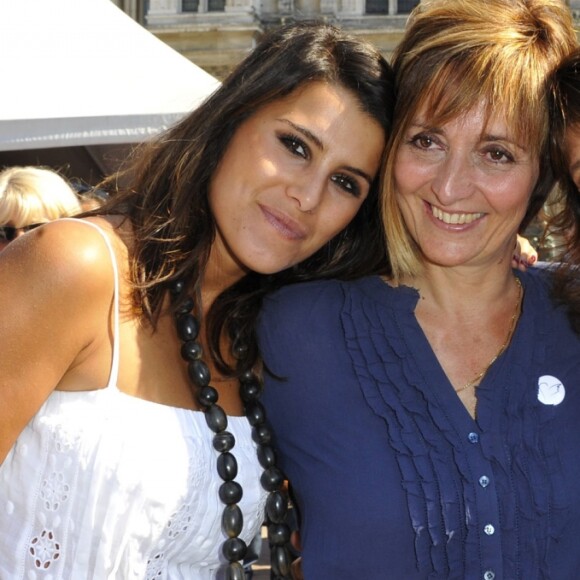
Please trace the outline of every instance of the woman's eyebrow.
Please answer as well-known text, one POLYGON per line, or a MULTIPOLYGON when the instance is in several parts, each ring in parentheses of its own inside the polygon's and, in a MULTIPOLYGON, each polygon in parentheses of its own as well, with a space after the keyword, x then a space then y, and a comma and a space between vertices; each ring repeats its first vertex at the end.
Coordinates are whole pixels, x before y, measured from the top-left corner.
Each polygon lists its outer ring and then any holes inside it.
MULTIPOLYGON (((304 136, 310 140, 322 151, 324 150, 324 144, 316 135, 306 128, 287 119, 282 118, 278 121, 288 124, 304 136)), ((344 166, 344 169, 366 180, 371 186, 373 182, 373 178, 365 172, 358 168, 350 166, 344 166)))
POLYGON ((298 125, 291 121, 287 119, 280 119, 280 121, 290 125, 296 130, 313 142, 320 150, 324 150, 324 144, 316 135, 306 128, 300 125, 298 125))
POLYGON ((527 151, 527 147, 515 141, 511 138, 505 135, 482 134, 481 138, 483 142, 484 141, 497 141, 507 143, 512 145, 518 148, 523 151, 527 151))

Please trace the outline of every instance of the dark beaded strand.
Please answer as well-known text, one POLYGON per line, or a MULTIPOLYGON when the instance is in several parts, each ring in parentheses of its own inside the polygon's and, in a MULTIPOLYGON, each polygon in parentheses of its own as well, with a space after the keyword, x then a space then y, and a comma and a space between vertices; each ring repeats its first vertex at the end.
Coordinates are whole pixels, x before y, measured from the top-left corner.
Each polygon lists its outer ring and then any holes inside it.
POLYGON ((258 377, 252 372, 246 372, 240 379, 240 394, 245 406, 246 415, 253 428, 252 435, 254 441, 257 445, 257 454, 260 464, 264 469, 260 481, 263 488, 269 493, 266 503, 266 520, 270 545, 270 551, 272 575, 275 580, 291 579, 291 559, 288 545, 290 538, 290 530, 286 522, 288 499, 283 491, 284 477, 282 473, 275 465, 275 453, 271 445, 271 432, 266 422, 266 416, 264 408, 259 401, 262 385, 258 377))
MULTIPOLYGON (((222 552, 229 563, 226 572, 226 580, 245 580, 245 574, 241 561, 246 554, 247 546, 239 536, 243 527, 243 515, 238 504, 243 495, 242 487, 235 480, 238 470, 236 458, 231 452, 235 444, 235 437, 227 429, 228 423, 226 414, 218 402, 219 395, 216 389, 210 385, 211 375, 209 368, 202 358, 203 350, 198 340, 200 324, 192 312, 195 304, 190 296, 176 310, 176 327, 178 336, 182 342, 181 355, 188 365, 188 375, 194 387, 197 401, 205 412, 206 423, 214 434, 213 447, 218 452, 217 471, 223 482, 219 489, 219 498, 225 505, 222 520, 222 529, 227 536, 222 546, 222 552)), ((260 481, 263 488, 269 493, 266 503, 266 520, 270 545, 272 574, 275 580, 291 580, 290 568, 291 560, 288 545, 291 531, 285 522, 287 510, 287 497, 282 490, 284 479, 282 472, 275 466, 275 454, 271 445, 271 432, 266 423, 265 410, 259 400, 262 388, 261 380, 252 372, 245 372, 240 380, 240 395, 244 404, 245 414, 252 428, 252 436, 257 446, 257 454, 260 465, 264 468, 260 481)), ((184 285, 178 280, 170 290, 175 301, 183 293, 184 285)))

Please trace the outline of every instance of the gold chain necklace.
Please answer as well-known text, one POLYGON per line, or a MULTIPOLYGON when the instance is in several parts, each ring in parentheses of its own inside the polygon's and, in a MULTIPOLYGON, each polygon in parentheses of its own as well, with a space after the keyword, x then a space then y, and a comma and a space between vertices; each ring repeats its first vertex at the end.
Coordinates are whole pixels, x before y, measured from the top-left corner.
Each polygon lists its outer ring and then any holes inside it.
POLYGON ((496 360, 498 359, 508 346, 515 330, 516 325, 520 315, 523 295, 523 289, 519 278, 515 277, 515 280, 518 287, 518 296, 514 312, 511 318, 509 330, 505 340, 498 351, 482 371, 465 385, 457 389, 456 392, 459 393, 473 387, 478 387, 480 382, 487 373, 496 360))

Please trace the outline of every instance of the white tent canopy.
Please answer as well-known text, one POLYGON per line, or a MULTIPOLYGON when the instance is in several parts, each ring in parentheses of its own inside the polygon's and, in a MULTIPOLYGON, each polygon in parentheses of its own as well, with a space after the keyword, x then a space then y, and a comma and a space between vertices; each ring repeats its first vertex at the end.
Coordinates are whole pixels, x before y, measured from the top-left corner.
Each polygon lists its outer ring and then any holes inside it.
POLYGON ((151 34, 116 7, 110 0, 0 0, 0 77, 2 81, 2 94, 0 98, 0 151, 133 143, 141 141, 166 128, 195 107, 219 85, 217 80, 151 34))

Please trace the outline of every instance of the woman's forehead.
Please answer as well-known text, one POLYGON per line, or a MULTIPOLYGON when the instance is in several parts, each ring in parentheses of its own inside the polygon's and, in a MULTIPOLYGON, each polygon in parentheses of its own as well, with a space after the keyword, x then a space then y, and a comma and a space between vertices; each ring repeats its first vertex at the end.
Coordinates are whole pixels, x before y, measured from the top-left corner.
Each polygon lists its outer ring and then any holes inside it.
POLYGON ((408 126, 418 125, 431 128, 440 128, 450 123, 460 123, 469 121, 472 128, 475 117, 480 121, 480 134, 501 137, 513 142, 524 148, 534 144, 535 136, 541 134, 541 126, 537 118, 530 118, 518 110, 514 111, 491 102, 480 95, 471 99, 455 99, 450 91, 443 94, 428 94, 422 99, 418 101, 415 109, 408 117, 408 126))

